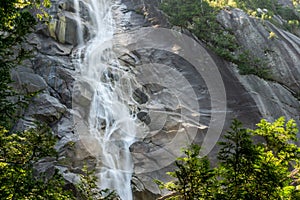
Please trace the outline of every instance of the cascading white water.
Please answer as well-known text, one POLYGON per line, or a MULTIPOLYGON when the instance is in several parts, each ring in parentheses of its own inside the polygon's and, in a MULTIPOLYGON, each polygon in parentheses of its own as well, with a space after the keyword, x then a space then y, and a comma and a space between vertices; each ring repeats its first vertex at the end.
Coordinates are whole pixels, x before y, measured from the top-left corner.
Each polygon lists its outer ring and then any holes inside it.
MULTIPOLYGON (((129 111, 127 100, 130 99, 127 92, 130 87, 126 82, 130 83, 130 74, 123 70, 118 61, 112 49, 112 41, 115 27, 112 12, 113 1, 109 0, 74 0, 74 6, 77 10, 77 21, 80 22, 80 4, 83 3, 88 7, 88 11, 92 26, 92 39, 84 45, 82 39, 79 42, 82 47, 79 49, 85 49, 83 58, 78 61, 78 66, 79 72, 78 79, 83 80, 89 84, 93 90, 93 95, 91 103, 89 107, 88 126, 88 135, 97 141, 97 156, 97 175, 99 179, 99 186, 103 189, 107 188, 115 190, 122 200, 132 200, 131 183, 131 178, 133 169, 133 165, 129 149, 130 145, 134 142, 135 134, 135 125, 134 120, 129 111)), ((81 25, 79 25, 79 38, 83 39, 81 25)), ((82 56, 78 55, 79 59, 82 56)))

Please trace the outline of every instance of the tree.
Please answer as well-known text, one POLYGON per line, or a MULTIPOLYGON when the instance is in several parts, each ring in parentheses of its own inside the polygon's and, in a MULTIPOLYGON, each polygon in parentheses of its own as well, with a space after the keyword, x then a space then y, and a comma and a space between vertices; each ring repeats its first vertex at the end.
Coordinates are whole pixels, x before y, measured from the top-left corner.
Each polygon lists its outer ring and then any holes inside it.
POLYGON ((176 159, 175 166, 176 164, 177 169, 173 172, 166 173, 177 180, 166 183, 164 183, 158 180, 155 180, 160 187, 160 188, 169 190, 173 192, 173 193, 169 199, 180 200, 182 199, 187 200, 197 199, 200 200, 211 199, 215 196, 217 188, 216 183, 216 172, 214 169, 210 169, 209 161, 207 157, 201 158, 199 156, 200 147, 197 145, 191 145, 190 147, 182 150, 185 153, 186 157, 176 159))
POLYGON ((297 135, 298 130, 297 125, 293 119, 286 122, 284 117, 280 117, 272 123, 262 119, 257 125, 258 128, 254 130, 249 130, 252 135, 262 136, 265 142, 260 143, 255 146, 259 152, 260 156, 255 166, 255 176, 257 179, 257 187, 269 193, 265 199, 275 198, 288 199, 300 194, 299 193, 294 177, 298 174, 300 158, 300 148, 295 144, 298 140, 297 135))
POLYGON ((9 129, 13 122, 14 116, 17 108, 25 105, 26 94, 19 94, 11 88, 9 84, 12 82, 10 76, 10 70, 14 67, 21 63, 23 59, 28 57, 30 52, 24 48, 24 44, 27 34, 33 31, 38 19, 43 20, 47 18, 47 14, 42 7, 49 7, 50 3, 49 0, 43 0, 42 3, 38 0, 1 0, 0 5, 0 81, 0 125, 9 129))
POLYGON ((231 126, 231 130, 224 136, 224 140, 218 144, 222 147, 221 148, 218 154, 218 158, 220 162, 218 170, 221 171, 221 184, 223 188, 223 192, 221 195, 223 199, 255 199, 252 195, 252 182, 253 166, 258 158, 258 153, 255 148, 248 132, 247 129, 242 127, 242 123, 236 120, 234 120, 231 126))
POLYGON ((35 175, 34 166, 38 163, 41 158, 56 156, 56 151, 53 149, 56 141, 48 127, 44 125, 38 125, 37 127, 18 133, 10 134, 7 130, 2 127, 0 129, 0 199, 14 199, 18 200, 27 199, 38 199, 43 200, 54 199, 52 200, 61 199, 72 199, 72 197, 68 191, 64 190, 64 183, 63 178, 59 175, 57 170, 51 177, 47 177, 42 174, 35 175))
POLYGON ((0 101, 0 199, 73 199, 69 192, 64 190, 64 181, 57 170, 50 176, 41 173, 37 174, 34 166, 38 163, 40 159, 47 157, 55 157, 56 153, 54 149, 55 140, 49 128, 44 125, 37 125, 37 127, 22 132, 14 133, 10 132, 14 121, 19 118, 15 114, 17 109, 24 106, 26 94, 25 95, 17 93, 9 84, 11 83, 10 74, 11 69, 21 63, 23 59, 28 57, 29 53, 23 46, 26 41, 27 34, 34 30, 34 27, 37 21, 37 16, 41 21, 46 15, 45 11, 40 6, 49 6, 49 0, 45 0, 42 2, 35 0, 1 0, 0 5, 0 101))
POLYGON ((74 187, 77 192, 73 192, 65 188, 65 181, 58 171, 57 169, 51 174, 39 173, 36 169, 37 164, 44 158, 57 158, 57 153, 54 147, 56 140, 48 126, 39 124, 37 127, 21 132, 12 134, 4 128, 0 126, 0 199, 15 200, 69 200, 78 198, 85 200, 115 200, 116 194, 108 189, 102 190, 97 187, 97 179, 94 175, 94 171, 89 171, 87 167, 83 167, 83 173, 80 177, 80 183, 74 187))
POLYGON ((298 186, 300 179, 299 172, 300 156, 300 149, 295 143, 297 139, 296 135, 298 131, 295 121, 290 119, 288 122, 282 117, 271 123, 263 119, 257 124, 257 128, 253 130, 249 129, 243 128, 241 122, 234 120, 231 126, 231 130, 226 133, 222 142, 218 144, 222 147, 217 155, 220 162, 217 167, 210 169, 208 158, 200 158, 198 155, 199 151, 194 151, 200 147, 193 145, 186 150, 186 157, 178 159, 185 162, 178 164, 176 161, 177 170, 168 173, 176 180, 165 183, 157 181, 161 187, 176 192, 176 195, 166 199, 174 199, 179 196, 182 199, 222 199, 227 200, 231 199, 238 200, 250 200, 257 199, 262 200, 289 199, 299 199, 300 195, 298 186), (253 143, 251 136, 259 136, 263 138, 263 142, 253 143), (191 165, 188 163, 195 163, 191 165))

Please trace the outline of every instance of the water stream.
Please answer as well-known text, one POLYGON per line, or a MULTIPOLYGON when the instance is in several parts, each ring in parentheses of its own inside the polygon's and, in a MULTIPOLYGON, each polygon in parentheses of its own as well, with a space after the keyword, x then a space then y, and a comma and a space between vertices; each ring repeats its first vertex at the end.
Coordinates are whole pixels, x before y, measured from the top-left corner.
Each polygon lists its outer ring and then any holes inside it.
POLYGON ((96 141, 97 145, 93 147, 97 153, 97 176, 99 180, 99 187, 103 189, 107 188, 115 190, 122 200, 132 200, 131 180, 133 165, 129 149, 130 145, 134 142, 135 134, 135 123, 128 107, 128 101, 130 97, 128 94, 128 87, 130 90, 130 85, 131 75, 124 70, 120 65, 113 51, 112 44, 115 28, 115 23, 113 17, 113 9, 116 5, 114 1, 108 0, 74 0, 74 6, 77 10, 76 14, 78 23, 81 23, 81 4, 85 4, 88 9, 88 13, 92 26, 90 32, 92 36, 90 40, 85 43, 82 38, 84 38, 82 25, 78 26, 79 44, 81 51, 77 54, 83 54, 83 56, 78 55, 78 80, 83 81, 89 85, 92 89, 93 94, 88 108, 87 127, 87 133, 81 133, 89 136, 92 140, 96 141))

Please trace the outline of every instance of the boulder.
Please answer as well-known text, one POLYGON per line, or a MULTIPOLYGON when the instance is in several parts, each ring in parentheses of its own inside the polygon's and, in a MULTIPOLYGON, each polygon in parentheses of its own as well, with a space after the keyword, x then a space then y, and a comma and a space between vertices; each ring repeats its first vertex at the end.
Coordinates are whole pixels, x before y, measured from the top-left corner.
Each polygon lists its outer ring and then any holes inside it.
POLYGON ((23 68, 19 67, 12 70, 11 75, 12 79, 14 82, 13 84, 15 88, 21 91, 32 93, 41 91, 47 88, 47 85, 45 81, 42 77, 37 74, 34 73, 32 69, 28 68, 23 68))
POLYGON ((73 1, 67 0, 63 0, 58 3, 54 4, 51 14, 52 15, 52 19, 49 24, 47 29, 42 30, 43 33, 50 36, 57 41, 63 44, 67 44, 75 46, 82 42, 87 40, 90 36, 89 29, 88 27, 91 26, 92 21, 88 13, 88 6, 84 1, 80 1, 79 5, 81 17, 78 17, 75 6, 73 1), (82 39, 80 32, 85 32, 82 39))
POLYGON ((57 122, 62 116, 65 111, 66 111, 66 107, 62 104, 55 98, 46 93, 42 93, 44 94, 40 94, 36 97, 33 100, 29 106, 26 115, 31 116, 33 116, 36 120, 41 121, 43 121, 50 124, 57 122))

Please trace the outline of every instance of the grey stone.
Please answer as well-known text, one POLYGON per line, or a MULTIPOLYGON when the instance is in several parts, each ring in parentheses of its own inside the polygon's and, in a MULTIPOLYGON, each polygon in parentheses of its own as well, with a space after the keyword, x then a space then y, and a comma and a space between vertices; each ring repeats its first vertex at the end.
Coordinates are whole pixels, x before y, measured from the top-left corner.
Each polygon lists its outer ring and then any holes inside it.
POLYGON ((299 125, 300 119, 299 114, 298 114, 300 106, 300 102, 293 96, 291 92, 281 85, 277 83, 269 82, 252 75, 246 76, 241 76, 237 74, 241 83, 242 83, 249 92, 249 93, 253 98, 256 103, 256 105, 262 115, 262 117, 270 121, 273 121, 278 118, 282 116, 286 117, 286 119, 292 119, 296 120, 299 125))
POLYGON ((36 58, 34 62, 35 66, 39 66, 36 69, 37 73, 41 75, 47 83, 49 91, 51 95, 58 99, 69 108, 71 108, 72 104, 72 94, 74 78, 74 71, 69 69, 72 66, 67 66, 71 64, 71 63, 67 64, 68 60, 62 59, 55 57, 49 56, 41 56, 36 58))
POLYGON ((38 177, 40 176, 42 180, 46 180, 54 175, 55 175, 56 171, 55 164, 56 166, 56 162, 55 159, 50 157, 45 157, 47 158, 43 158, 36 163, 34 165, 34 175, 38 177))
POLYGON ((91 22, 86 22, 82 19, 77 20, 77 18, 76 13, 70 12, 63 10, 61 11, 56 13, 56 14, 49 24, 47 30, 44 30, 44 34, 49 35, 54 39, 59 42, 63 44, 67 44, 75 46, 79 44, 80 40, 78 32, 80 29, 84 32, 84 36, 82 39, 86 41, 87 40, 89 39, 90 35, 89 28, 90 24, 89 23, 91 22), (79 24, 81 21, 82 25, 80 27, 79 24))
POLYGON ((283 6, 287 6, 291 8, 295 7, 293 5, 293 1, 291 0, 278 0, 278 4, 279 4, 283 6))
POLYGON ((15 68, 11 73, 12 80, 14 81, 14 87, 22 91, 29 92, 29 93, 41 91, 47 88, 47 85, 44 79, 40 76, 39 75, 32 72, 32 69, 30 69, 18 67, 19 68, 15 68))
POLYGON ((17 131, 22 131, 27 130, 31 128, 35 128, 36 126, 35 122, 37 121, 33 118, 28 116, 18 120, 18 122, 14 125, 13 130, 14 131, 19 132, 17 131))
POLYGON ((66 107, 60 103, 57 99, 53 97, 48 94, 44 93, 45 94, 40 94, 36 97, 34 98, 32 102, 29 106, 27 115, 32 116, 36 119, 39 120, 49 123, 53 123, 58 121, 66 110, 66 107))
POLYGON ((79 81, 81 82, 76 82, 76 84, 74 86, 73 95, 73 99, 74 103, 75 103, 83 107, 89 107, 90 103, 91 103, 94 91, 92 87, 89 83, 84 81, 79 81))
POLYGON ((300 92, 300 38, 275 26, 268 21, 264 21, 251 17, 241 10, 239 9, 234 9, 230 10, 222 10, 218 16, 218 21, 226 28, 233 30, 236 37, 240 45, 241 45, 246 49, 255 57, 264 60, 267 64, 267 68, 270 70, 272 79, 288 87, 296 93, 300 92), (271 32, 275 33, 276 37, 272 39, 269 37, 271 32))
POLYGON ((52 55, 50 56, 59 55, 70 55, 73 47, 72 45, 65 44, 61 44, 52 40, 51 38, 40 38, 41 41, 40 46, 40 52, 46 55, 52 55))

